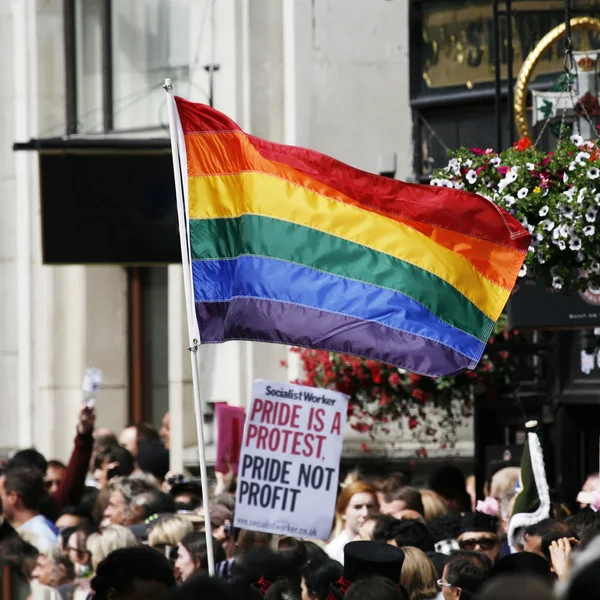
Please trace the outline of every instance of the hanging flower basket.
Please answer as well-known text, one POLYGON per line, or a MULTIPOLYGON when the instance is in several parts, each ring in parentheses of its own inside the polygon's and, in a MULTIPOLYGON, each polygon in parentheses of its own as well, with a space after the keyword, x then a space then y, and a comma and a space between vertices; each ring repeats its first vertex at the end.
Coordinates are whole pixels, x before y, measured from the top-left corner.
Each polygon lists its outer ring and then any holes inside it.
POLYGON ((579 135, 561 139, 555 152, 545 153, 534 147, 529 138, 522 138, 512 147, 498 154, 489 149, 463 148, 449 152, 450 159, 447 167, 435 170, 431 185, 462 189, 482 195, 514 215, 532 233, 532 243, 520 275, 538 279, 557 290, 582 290, 600 285, 600 229, 595 221, 600 207, 600 143, 583 140, 579 135))
MULTIPOLYGON (((474 398, 481 395, 488 398, 500 396, 510 391, 515 366, 508 352, 494 349, 498 344, 513 338, 517 333, 508 331, 506 318, 502 316, 498 323, 487 348, 477 368, 451 377, 430 378, 407 372, 392 366, 347 355, 318 350, 294 348, 302 360, 305 376, 300 384, 337 390, 350 395, 348 414, 351 427, 357 431, 368 434, 373 441, 376 435, 390 433, 392 427, 406 427, 423 446, 417 454, 425 454, 424 443, 437 443, 443 448, 454 445, 456 438, 456 429, 472 414, 474 398), (432 422, 431 409, 437 409, 439 418, 432 422)), ((365 443, 363 450, 370 450, 365 443)))

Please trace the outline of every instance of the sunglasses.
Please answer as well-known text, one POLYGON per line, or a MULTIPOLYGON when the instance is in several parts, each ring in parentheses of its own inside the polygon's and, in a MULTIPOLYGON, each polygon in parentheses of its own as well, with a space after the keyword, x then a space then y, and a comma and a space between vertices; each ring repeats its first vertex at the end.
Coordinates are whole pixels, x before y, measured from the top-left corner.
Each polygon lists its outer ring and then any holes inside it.
POLYGON ((473 551, 478 545, 481 550, 490 550, 498 544, 498 540, 491 538, 483 538, 479 539, 471 539, 459 541, 459 545, 462 550, 473 551))
POLYGON ((44 483, 46 489, 50 489, 53 485, 60 485, 61 481, 59 480, 45 480, 44 483))

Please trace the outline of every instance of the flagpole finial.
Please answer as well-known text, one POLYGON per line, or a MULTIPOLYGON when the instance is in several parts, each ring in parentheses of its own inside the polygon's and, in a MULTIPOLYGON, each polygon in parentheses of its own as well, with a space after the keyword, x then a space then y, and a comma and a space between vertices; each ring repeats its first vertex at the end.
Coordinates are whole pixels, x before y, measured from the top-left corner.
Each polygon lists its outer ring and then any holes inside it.
POLYGON ((526 429, 533 429, 537 427, 538 426, 538 422, 535 420, 530 420, 532 421, 528 421, 525 425, 526 429))
POLYGON ((166 91, 170 91, 174 88, 172 88, 171 79, 166 77, 163 87, 166 91))

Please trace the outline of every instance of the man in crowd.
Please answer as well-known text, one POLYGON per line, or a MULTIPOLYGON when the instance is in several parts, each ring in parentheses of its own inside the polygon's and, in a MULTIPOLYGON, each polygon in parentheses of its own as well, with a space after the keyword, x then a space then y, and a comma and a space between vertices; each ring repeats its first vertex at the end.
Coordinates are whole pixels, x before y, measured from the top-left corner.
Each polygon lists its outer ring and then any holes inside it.
MULTIPOLYGON (((404 486, 389 493, 384 497, 384 501, 380 508, 382 514, 390 515, 396 518, 401 518, 406 515, 406 511, 412 511, 423 517, 424 515, 424 508, 420 492, 412 487, 404 486)), ((414 515, 410 515, 411 519, 414 515)))
POLYGON ((128 450, 135 460, 137 458, 140 441, 159 441, 160 437, 159 432, 149 423, 142 422, 126 427, 121 434, 119 439, 119 443, 128 450))
POLYGON ((48 493, 52 495, 58 491, 65 475, 66 469, 66 465, 60 461, 56 460, 50 460, 47 464, 44 481, 48 493))
POLYGON ((131 508, 132 502, 135 497, 141 494, 154 491, 156 489, 144 480, 124 477, 118 478, 110 484, 110 492, 108 504, 104 512, 104 518, 101 525, 105 527, 111 524, 117 525, 130 526, 142 521, 141 515, 134 513, 131 508))
POLYGON ((42 553, 46 553, 58 545, 58 531, 54 524, 40 513, 40 508, 46 496, 42 473, 35 467, 25 465, 9 467, 0 479, 0 497, 3 509, 3 516, 16 531, 42 553))
POLYGON ((536 524, 530 526, 525 530, 524 537, 524 551, 534 553, 539 555, 545 557, 543 550, 543 543, 544 539, 548 540, 559 539, 563 537, 574 537, 576 534, 567 523, 550 518, 543 520, 536 524))
POLYGON ((496 520, 489 516, 480 512, 466 513, 462 516, 461 522, 460 533, 458 539, 459 547, 463 550, 481 552, 487 556, 493 565, 497 560, 499 555, 501 543, 497 533, 497 524, 496 520))
POLYGON ((170 414, 168 411, 163 417, 161 426, 159 432, 160 436, 163 441, 164 446, 167 450, 170 449, 170 414))
POLYGON ((451 555, 444 568, 442 578, 437 582, 442 589, 442 593, 444 600, 468 600, 476 594, 485 581, 489 578, 492 569, 492 565, 488 557, 478 552, 462 551, 457 551, 451 555))

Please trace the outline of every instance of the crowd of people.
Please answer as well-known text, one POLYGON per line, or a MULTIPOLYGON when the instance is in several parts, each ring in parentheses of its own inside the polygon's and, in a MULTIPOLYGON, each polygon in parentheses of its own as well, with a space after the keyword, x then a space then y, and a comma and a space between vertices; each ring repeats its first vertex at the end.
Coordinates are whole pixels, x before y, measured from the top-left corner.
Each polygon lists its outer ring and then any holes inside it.
MULTIPOLYGON (((127 428, 117 437, 113 432, 95 427, 95 410, 82 406, 69 464, 47 459, 34 449, 21 450, 3 465, 0 480, 2 519, 0 526, 0 562, 11 571, 12 597, 51 600, 235 600, 426 600, 430 599, 531 600, 600 598, 600 515, 593 506, 581 504, 576 511, 565 505, 554 505, 550 516, 519 532, 519 543, 510 547, 506 540, 519 470, 509 466, 493 474, 485 487, 486 500, 476 501, 472 481, 454 466, 442 466, 431 475, 427 489, 415 489, 401 472, 378 479, 352 472, 341 482, 330 539, 326 543, 234 528, 236 480, 233 473, 217 473, 216 484, 210 487, 210 514, 204 514, 200 481, 169 472, 169 415, 165 416, 160 432, 144 422, 127 428), (216 570, 209 576, 206 525, 211 524, 216 570)), ((585 483, 594 495, 598 483, 597 476, 585 483)))

